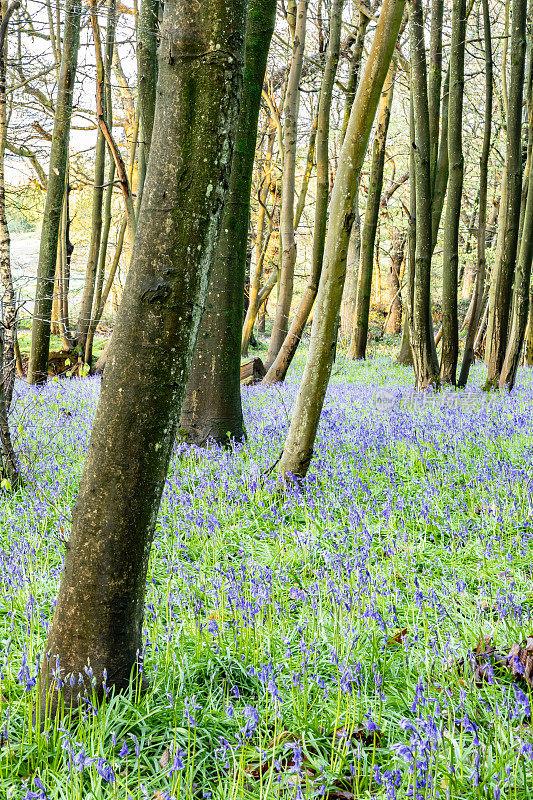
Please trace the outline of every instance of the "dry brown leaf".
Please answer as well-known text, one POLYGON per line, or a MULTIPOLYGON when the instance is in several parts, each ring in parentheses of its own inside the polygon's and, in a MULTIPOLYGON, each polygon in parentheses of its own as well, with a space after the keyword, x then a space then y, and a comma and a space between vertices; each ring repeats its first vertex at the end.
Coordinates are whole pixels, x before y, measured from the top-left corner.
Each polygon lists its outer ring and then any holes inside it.
POLYGON ((408 628, 405 628, 400 630, 392 637, 388 640, 387 645, 398 645, 402 643, 404 639, 408 632, 408 628))
POLYGON ((166 769, 169 765, 170 761, 170 751, 168 747, 165 747, 159 761, 159 765, 160 765, 162 769, 166 769))
POLYGON ((528 637, 520 646, 517 642, 511 646, 508 656, 508 664, 512 674, 516 678, 520 678, 526 682, 529 686, 533 686, 533 637, 528 637))

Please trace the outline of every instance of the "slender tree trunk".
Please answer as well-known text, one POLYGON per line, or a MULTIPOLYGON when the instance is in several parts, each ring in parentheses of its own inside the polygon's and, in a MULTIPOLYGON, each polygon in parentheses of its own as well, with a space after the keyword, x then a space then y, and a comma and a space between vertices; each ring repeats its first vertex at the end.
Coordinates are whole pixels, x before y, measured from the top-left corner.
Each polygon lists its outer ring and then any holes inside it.
POLYGON ((32 384, 45 382, 47 378, 50 335, 51 312, 60 220, 64 194, 74 87, 78 56, 81 7, 81 0, 67 0, 64 28, 60 74, 50 158, 50 163, 46 197, 41 234, 30 355, 28 370, 28 382, 32 384))
POLYGON ((104 193, 105 164, 106 144, 102 131, 98 129, 95 157, 94 183, 92 201, 91 234, 85 279, 77 326, 77 342, 80 347, 80 352, 84 355, 86 341, 90 325, 100 247, 102 228, 102 208, 104 193))
MULTIPOLYGON (((340 327, 344 337, 349 338, 352 332, 356 301, 361 248, 361 238, 359 204, 359 185, 356 191, 354 202, 354 218, 348 248, 346 272, 340 316, 340 327)), ((341 133, 341 145, 343 143, 359 79, 364 47, 364 42, 369 21, 369 17, 361 11, 357 11, 359 18, 356 37, 353 47, 348 76, 343 125, 341 133)))
POLYGON ((247 307, 243 328, 241 342, 241 354, 247 357, 249 345, 253 334, 253 329, 259 308, 258 301, 265 257, 273 226, 272 215, 268 215, 268 229, 265 236, 265 218, 267 214, 266 204, 268 195, 274 142, 276 131, 275 126, 271 124, 268 136, 263 179, 258 194, 259 206, 256 225, 255 259, 251 272, 248 308, 247 307))
POLYGON ((227 445, 233 440, 241 441, 245 436, 240 391, 240 365, 245 269, 247 253, 251 189, 260 104, 268 54, 275 23, 276 0, 251 0, 248 20, 243 95, 232 165, 230 184, 207 297, 180 419, 180 435, 197 446, 204 446, 210 441, 227 445))
POLYGON ((349 120, 353 103, 356 95, 363 56, 365 39, 370 17, 355 7, 354 22, 355 27, 355 14, 358 18, 357 31, 351 54, 346 89, 345 104, 342 130, 341 133, 341 145, 344 140, 349 120))
POLYGON ((409 0, 410 35, 411 43, 411 74, 415 127, 415 141, 411 144, 414 149, 416 205, 416 233, 414 295, 412 322, 410 333, 416 384, 420 391, 438 383, 438 375, 432 351, 433 335, 430 310, 430 285, 432 246, 432 211, 429 122, 426 62, 424 42, 424 27, 421 0, 409 0))
POLYGON ((294 205, 299 99, 299 88, 302 70, 306 30, 308 0, 298 0, 293 48, 292 61, 288 79, 284 110, 285 117, 284 128, 284 154, 281 210, 280 221, 281 253, 281 270, 276 310, 266 362, 267 369, 271 366, 279 351, 288 332, 290 311, 293 293, 294 273, 296 258, 296 244, 294 226, 294 205))
POLYGON ((74 247, 70 239, 70 224, 69 195, 70 191, 68 177, 68 165, 67 163, 66 174, 66 187, 64 192, 59 234, 60 238, 60 250, 61 254, 60 267, 60 271, 61 289, 59 297, 60 303, 60 315, 59 322, 60 334, 63 350, 69 350, 73 349, 75 343, 72 335, 70 331, 69 304, 70 269, 71 259, 74 247))
POLYGON ((2 384, 6 414, 11 404, 16 368, 15 353, 16 331, 16 302, 12 276, 10 252, 10 236, 6 213, 5 180, 5 154, 8 125, 6 82, 7 40, 7 31, 9 20, 13 12, 21 4, 16 0, 9 5, 7 0, 2 0, 0 7, 1 20, 0 25, 0 278, 2 285, 1 305, 2 303, 3 353, 0 365, 2 372, 0 379, 2 384))
POLYGON ((397 363, 407 366, 413 366, 413 357, 410 332, 413 326, 416 244, 416 181, 414 151, 412 144, 416 139, 414 113, 413 93, 411 87, 410 98, 409 132, 411 144, 409 158, 409 218, 407 244, 408 244, 407 271, 406 311, 403 322, 401 343, 397 358, 397 363))
POLYGON ((485 107, 484 134, 480 164, 479 209, 479 214, 477 240, 477 260, 474 293, 472 299, 473 306, 468 324, 463 360, 458 385, 462 388, 466 386, 470 369, 474 356, 474 345, 482 308, 482 303, 485 291, 486 257, 486 227, 488 180, 488 168, 491 142, 492 122, 493 76, 493 63, 490 13, 488 0, 482 0, 484 31, 485 61, 485 107))
POLYGON ((393 237, 391 258, 387 273, 388 295, 389 295, 388 316, 384 329, 384 333, 394 335, 399 334, 401 329, 402 313, 401 282, 400 278, 402 265, 404 260, 406 240, 407 236, 405 230, 395 230, 393 237))
POLYGON ((295 231, 298 229, 305 206, 309 184, 315 159, 316 142, 318 121, 318 109, 314 118, 309 138, 308 148, 306 161, 306 165, 295 210, 293 226, 295 231))
MULTIPOLYGON (((512 321, 506 353, 500 377, 500 388, 507 387, 510 391, 514 386, 527 324, 532 260, 533 256, 533 166, 531 162, 533 143, 533 46, 530 35, 528 46, 528 72, 526 96, 527 100, 528 120, 529 163, 524 186, 526 198, 516 270, 512 321)), ((530 0, 530 10, 533 5, 530 0)))
MULTIPOLYGON (((9 426, 4 381, 3 374, 0 380, 0 478, 3 484, 3 488, 7 488, 13 490, 19 486, 20 480, 19 468, 16 455, 13 446, 9 426), (3 483, 7 480, 8 484, 3 483)), ((0 363, 5 363, 3 348, 3 344, 5 329, 0 330, 0 363)))
POLYGON ((431 186, 434 191, 437 168, 439 145, 439 127, 441 112, 442 57, 442 36, 443 22, 444 0, 431 0, 431 19, 429 53, 428 94, 428 105, 430 136, 431 186))
POLYGON ((267 384, 283 381, 299 344, 317 294, 323 259, 326 235, 327 213, 329 190, 329 129, 332 95, 335 78, 339 61, 343 0, 333 0, 331 8, 330 23, 330 33, 319 101, 317 139, 316 148, 317 160, 316 197, 311 272, 308 283, 286 337, 279 352, 263 380, 267 384))
POLYGON ((137 204, 136 211, 138 216, 142 196, 147 165, 149 157, 155 111, 157 76, 157 49, 158 19, 160 0, 141 0, 140 7, 137 44, 138 84, 138 98, 140 139, 138 155, 137 204))
POLYGON ((444 82, 442 108, 441 136, 435 174, 432 189, 432 253, 436 247, 448 182, 449 172, 448 129, 449 125, 448 120, 449 88, 449 83, 450 77, 448 68, 444 82))
POLYGON ((278 468, 280 474, 302 477, 306 474, 312 456, 314 443, 330 375, 335 347, 339 313, 346 267, 348 244, 353 217, 354 197, 374 118, 401 24, 405 0, 384 0, 372 45, 352 109, 344 142, 339 156, 337 172, 331 198, 328 233, 316 307, 313 320, 309 350, 284 449, 278 468))
MULTIPOLYGON (((107 250, 112 219, 112 203, 116 166, 111 154, 109 152, 109 167, 105 195, 96 280, 91 312, 91 319, 85 343, 84 360, 87 365, 92 366, 92 351, 95 333, 101 317, 100 308, 102 301, 102 294, 105 274, 107 250)), ((108 5, 105 54, 103 68, 103 105, 107 123, 110 133, 112 130, 113 117, 112 110, 111 74, 115 41, 116 13, 116 0, 108 0, 108 5)))
POLYGON ((486 343, 489 350, 488 371, 486 389, 498 387, 507 345, 509 316, 516 259, 521 199, 522 173, 521 144, 522 104, 523 97, 526 41, 526 0, 512 0, 511 60, 507 126, 506 179, 506 190, 505 203, 499 212, 505 214, 501 251, 493 279, 495 283, 494 302, 490 327, 491 339, 486 343))
POLYGON ((361 240, 361 254, 354 320, 348 358, 358 360, 365 358, 368 333, 368 326, 374 255, 375 244, 383 183, 386 143, 392 105, 396 63, 393 57, 385 83, 378 110, 378 121, 374 139, 369 189, 361 240))
POLYGON ((94 690, 85 670, 89 662, 98 695, 105 675, 108 685, 119 691, 128 686, 142 647, 141 633, 147 568, 154 527, 177 428, 179 416, 218 235, 228 180, 242 79, 245 3, 210 0, 166 0, 162 31, 156 108, 150 158, 131 264, 119 310, 86 461, 75 508, 60 587, 41 675, 41 716, 47 704, 54 715, 60 703, 77 704, 80 692, 94 690), (53 672, 59 662, 62 675, 82 675, 86 686, 66 680, 59 698, 53 672))
POLYGON ((359 210, 359 188, 358 186, 354 201, 354 218, 348 248, 346 274, 341 305, 340 320, 340 328, 344 337, 349 340, 352 335, 357 294, 357 286, 361 253, 361 230, 359 210))
POLYGON ((458 312, 457 296, 458 285, 459 245, 459 229, 463 187, 464 160, 462 142, 462 127, 464 84, 464 65, 466 26, 466 0, 453 0, 450 64, 448 137, 449 169, 448 189, 443 244, 442 345, 440 376, 441 383, 455 385, 459 347, 458 312))

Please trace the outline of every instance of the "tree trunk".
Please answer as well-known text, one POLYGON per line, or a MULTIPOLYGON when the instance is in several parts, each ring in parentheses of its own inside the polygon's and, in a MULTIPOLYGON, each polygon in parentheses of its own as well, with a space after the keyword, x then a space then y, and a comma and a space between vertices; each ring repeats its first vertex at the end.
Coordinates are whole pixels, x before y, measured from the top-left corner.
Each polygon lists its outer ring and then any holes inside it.
POLYGON ((416 236, 415 259, 414 292, 412 322, 410 333, 416 384, 417 389, 423 390, 438 383, 437 365, 435 364, 432 350, 433 336, 430 308, 430 284, 432 249, 432 211, 429 122, 426 61, 424 42, 424 27, 421 0, 409 0, 410 33, 411 47, 411 75, 415 128, 415 141, 411 144, 414 149, 416 205, 416 236))
POLYGON ((85 345, 90 325, 99 255, 102 229, 102 208, 104 193, 105 164, 106 144, 102 131, 98 129, 95 157, 94 183, 92 201, 91 228, 91 234, 84 286, 77 325, 77 340, 82 356, 85 352, 85 345))
POLYGON ((393 57, 385 83, 378 110, 378 121, 374 138, 369 188, 361 239, 361 253, 354 319, 351 341, 347 356, 349 359, 356 360, 365 359, 366 351, 375 243, 383 184, 386 143, 392 105, 395 73, 396 69, 395 59, 393 57))
POLYGON ((268 195, 274 142, 276 134, 276 126, 271 124, 268 136, 262 183, 258 193, 259 206, 256 220, 255 259, 251 271, 249 297, 248 306, 243 326, 241 342, 241 356, 247 356, 249 345, 253 335, 253 329, 259 308, 258 300, 263 272, 263 267, 273 226, 272 215, 268 215, 268 227, 265 235, 265 218, 267 214, 266 204, 268 195))
POLYGON ((404 260, 406 240, 407 236, 405 230, 395 230, 392 242, 392 250, 389 267, 387 273, 387 279, 389 300, 388 309, 388 318, 384 327, 384 334, 396 335, 401 331, 402 309, 401 286, 400 278, 402 265, 404 260))
POLYGON ((32 329, 30 356, 28 371, 28 383, 33 384, 46 382, 48 370, 48 359, 50 335, 51 312, 60 220, 64 194, 74 87, 78 57, 80 22, 82 10, 80 0, 67 0, 64 28, 60 75, 55 115, 46 198, 41 232, 37 282, 32 329))
MULTIPOLYGON (((359 207, 359 185, 356 190, 354 201, 354 218, 348 248, 346 272, 340 316, 340 326, 343 336, 347 339, 351 336, 355 311, 361 247, 361 237, 359 207)), ((341 147, 344 140, 354 99, 358 84, 363 54, 366 31, 370 20, 368 16, 361 11, 357 11, 359 19, 355 41, 352 50, 347 85, 343 124, 341 135, 341 147)))
POLYGON ((437 168, 439 145, 439 126, 441 114, 442 55, 442 38, 443 22, 444 0, 431 0, 431 18, 429 52, 428 97, 428 105, 430 136, 431 190, 434 191, 437 168))
MULTIPOLYGON (((403 322, 401 343, 397 358, 397 363, 407 366, 413 366, 413 357, 410 332, 413 326, 414 296, 416 241, 416 183, 414 149, 411 143, 409 159, 409 218, 407 242, 408 246, 407 263, 406 311, 403 322)), ((414 104, 411 88, 410 97, 409 132, 412 144, 415 140, 414 104)))
POLYGON ((482 0, 484 31, 485 61, 485 107, 484 134, 480 164, 479 209, 479 214, 477 240, 477 260, 474 293, 472 299, 472 309, 467 329, 465 348, 458 385, 462 389, 467 383, 470 367, 473 361, 475 340, 482 309, 482 303, 485 291, 486 259, 486 225, 488 182, 488 168, 491 142, 492 122, 493 76, 493 63, 490 13, 488 0, 482 0))
POLYGON ((404 0, 384 0, 371 48, 353 106, 344 142, 339 157, 337 171, 330 204, 329 224, 322 271, 311 333, 310 346, 284 449, 278 468, 279 474, 303 477, 306 473, 312 456, 314 443, 330 375, 335 347, 339 313, 346 267, 348 244, 353 217, 354 197, 374 118, 397 38, 405 4, 404 0))
POLYGON ((526 93, 528 116, 528 167, 524 186, 526 197, 516 271, 512 321, 507 350, 500 377, 500 388, 507 387, 510 391, 514 386, 527 324, 531 271, 533 252, 533 166, 532 162, 533 140, 533 46, 530 36, 528 44, 528 72, 526 93))
MULTIPOLYGON (((102 294, 105 276, 106 260, 109 236, 112 219, 112 202, 116 167, 110 152, 109 167, 105 194, 97 273, 91 312, 91 319, 85 343, 84 360, 87 365, 92 366, 92 350, 95 333, 101 317, 100 308, 102 304, 102 294)), ((111 76, 115 39, 116 17, 116 0, 108 0, 108 5, 105 54, 103 66, 103 105, 107 123, 110 133, 112 130, 113 114, 111 84, 111 76)))
POLYGON ((435 174, 432 187, 432 253, 436 247, 442 214, 446 195, 449 172, 448 133, 449 75, 449 69, 447 70, 443 90, 441 133, 441 137, 435 174))
POLYGON ((299 344, 317 294, 323 259, 326 234, 328 199, 329 195, 329 129, 332 95, 339 58, 342 23, 343 0, 333 0, 331 8, 330 23, 330 33, 319 101, 317 138, 316 145, 317 163, 315 212, 312 257, 311 272, 308 283, 286 337, 279 352, 263 380, 267 384, 283 381, 299 344))
POLYGON ((505 218, 501 251, 494 277, 495 282, 494 305, 492 312, 491 337, 486 346, 490 349, 486 389, 498 387, 507 345, 509 316, 517 249, 521 196, 522 174, 521 141, 522 106, 524 82, 526 39, 526 0, 512 0, 511 60, 508 106, 506 168, 506 182, 507 186, 505 202, 499 213, 505 213, 505 218))
POLYGON ((280 226, 281 248, 281 268, 276 311, 265 365, 268 370, 274 361, 288 333, 290 311, 293 293, 294 273, 296 258, 296 244, 294 226, 294 206, 299 102, 299 86, 301 77, 305 44, 308 0, 298 0, 295 32, 294 36, 292 61, 288 79, 284 110, 285 114, 284 135, 284 153, 280 226))
POLYGON ((141 0, 139 18, 137 44, 138 85, 138 99, 140 138, 138 156, 137 198, 136 211, 138 216, 140 207, 149 155, 153 128, 156 98, 157 72, 157 51, 158 19, 160 0, 141 0))
POLYGON ((62 675, 75 675, 74 688, 67 679, 61 692, 66 706, 78 704, 80 692, 102 694, 102 679, 118 691, 128 686, 142 650, 141 632, 147 568, 154 527, 177 428, 179 416, 217 240, 230 171, 233 138, 242 84, 243 43, 245 24, 245 3, 217 0, 166 0, 161 41, 156 110, 150 156, 135 245, 117 320, 73 518, 58 598, 41 673, 41 716, 47 705, 54 715, 60 702, 53 673, 59 663, 62 675), (96 689, 85 671, 89 662, 96 689), (78 674, 86 683, 78 685, 78 674))
POLYGON ((2 285, 1 302, 2 306, 3 352, 0 364, 2 372, 0 379, 3 389, 3 400, 6 412, 11 404, 16 368, 15 353, 16 331, 16 302, 12 276, 10 252, 10 236, 6 213, 5 178, 5 154, 8 125, 7 99, 6 90, 7 32, 9 20, 13 12, 21 4, 16 0, 9 6, 7 0, 2 0, 0 7, 1 20, 0 27, 0 277, 2 285))
POLYGON ((276 0, 251 0, 248 20, 243 93, 227 200, 207 297, 180 419, 180 436, 198 446, 204 446, 210 441, 227 445, 233 440, 241 441, 245 436, 240 393, 240 366, 245 268, 247 253, 251 189, 260 104, 268 54, 275 21, 276 0))
POLYGON ((459 230, 463 185, 464 162, 462 142, 465 38, 466 34, 466 0, 453 0, 450 63, 448 133, 449 174, 443 246, 442 345, 440 373, 441 383, 455 385, 459 345, 457 292, 458 294, 459 230))

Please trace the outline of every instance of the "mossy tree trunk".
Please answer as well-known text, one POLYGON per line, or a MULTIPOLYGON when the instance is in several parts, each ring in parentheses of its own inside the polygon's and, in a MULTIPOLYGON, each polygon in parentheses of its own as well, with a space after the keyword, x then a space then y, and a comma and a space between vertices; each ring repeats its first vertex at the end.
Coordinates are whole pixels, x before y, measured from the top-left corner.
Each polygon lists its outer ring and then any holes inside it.
POLYGON ((468 322, 464 354, 458 383, 459 387, 463 387, 467 384, 470 367, 473 361, 474 353, 474 344, 481 314, 485 289, 486 263, 486 234, 488 182, 488 173, 492 127, 493 73, 492 40, 490 14, 488 0, 482 0, 485 59, 485 103, 483 144, 480 160, 479 213, 477 239, 477 260, 475 272, 475 285, 472 300, 472 308, 468 322))
POLYGON ((430 142, 426 57, 424 43, 424 27, 421 0, 409 0, 409 7, 411 54, 411 77, 415 130, 415 140, 411 143, 414 153, 416 205, 416 231, 414 289, 412 320, 410 331, 414 370, 417 389, 422 390, 438 383, 438 375, 433 352, 434 348, 430 309, 430 286, 432 249, 432 208, 430 142))
POLYGON ((166 0, 163 18, 156 109, 150 156, 132 258, 109 352, 98 406, 72 522, 58 597, 45 651, 51 656, 43 662, 41 677, 41 714, 46 700, 55 714, 58 707, 57 681, 52 674, 58 662, 63 678, 70 673, 77 677, 74 688, 65 680, 61 699, 68 705, 78 703, 80 691, 94 691, 88 677, 84 687, 76 684, 89 662, 99 694, 106 669, 108 685, 119 691, 128 686, 142 647, 141 633, 147 568, 155 523, 174 441, 217 241, 228 184, 242 82, 245 20, 245 2, 218 0, 166 0))
POLYGON ((448 151, 449 173, 443 244, 442 345, 440 372, 441 383, 455 385, 457 364, 459 349, 458 311, 457 295, 458 289, 459 241, 459 228, 463 189, 464 160, 462 141, 465 43, 466 29, 466 0, 453 0, 448 111, 448 151))
POLYGON ((180 419, 180 435, 200 447, 211 441, 226 445, 232 440, 241 440, 245 437, 240 392, 240 366, 243 305, 249 222, 250 198, 260 104, 268 54, 275 21, 276 0, 251 0, 248 17, 243 93, 231 173, 229 190, 209 288, 180 419))
POLYGON ((5 174, 5 155, 8 127, 6 72, 7 58, 7 33, 9 21, 15 9, 19 8, 20 2, 16 0, 9 5, 7 0, 2 0, 0 4, 0 190, 0 278, 2 286, 2 306, 3 356, 0 362, 0 382, 3 388, 5 409, 10 409, 16 370, 15 350, 16 336, 16 303, 11 266, 10 243, 10 235, 6 213, 5 174))
MULTIPOLYGON (((528 157, 524 179, 524 193, 526 197, 523 219, 520 235, 514 292, 512 320, 507 349, 500 377, 500 387, 507 387, 510 391, 514 386, 525 334, 528 314, 531 271, 533 252, 533 96, 533 41, 530 35, 528 45, 528 73, 526 85, 526 95, 528 115, 528 157)), ((530 0, 530 11, 533 10, 533 4, 530 0)))
POLYGON ((302 71, 306 32, 308 0, 298 0, 296 8, 296 22, 294 31, 292 60, 287 85, 284 107, 284 134, 283 145, 284 149, 280 222, 281 256, 281 266, 276 309, 266 361, 267 369, 272 365, 284 341, 288 331, 291 305, 293 296, 294 274, 296 259, 296 243, 294 225, 294 208, 299 102, 299 88, 302 71))
POLYGON ((319 100, 316 152, 317 161, 316 176, 316 193, 311 272, 307 285, 286 337, 280 350, 263 380, 264 383, 275 383, 283 381, 294 356, 315 301, 321 273, 326 236, 327 212, 329 193, 329 130, 332 94, 339 59, 342 19, 343 0, 333 0, 331 8, 330 23, 330 33, 319 100))
POLYGON ((51 149, 47 189, 40 240, 40 246, 28 373, 28 382, 32 384, 45 382, 47 378, 52 303, 60 221, 64 195, 74 88, 78 57, 81 10, 81 0, 67 0, 64 26, 60 73, 51 149))
POLYGON ((305 476, 311 460, 317 430, 331 371, 336 342, 339 312, 345 275, 348 244, 353 218, 354 197, 373 122, 400 28, 405 4, 404 0, 384 0, 373 41, 352 109, 343 145, 339 157, 338 166, 330 202, 329 224, 319 288, 313 320, 309 350, 287 437, 278 469, 281 476, 291 474, 298 477, 305 476))
POLYGON ((136 211, 138 216, 143 190, 147 165, 149 158, 155 111, 157 78, 157 58, 158 20, 160 4, 160 0, 141 0, 140 4, 137 43, 138 89, 139 124, 138 178, 137 183, 137 204, 136 211))
POLYGON ((510 50, 511 54, 506 143, 507 143, 505 172, 506 182, 505 203, 499 212, 505 215, 502 225, 502 236, 500 252, 494 275, 494 300, 489 322, 490 338, 486 343, 489 351, 486 389, 498 387, 507 346, 510 309, 516 261, 521 201, 522 173, 522 157, 521 138, 526 42, 526 0, 512 0, 512 24, 510 50))
POLYGON ((365 359, 366 351, 375 245, 383 183, 386 143, 392 105, 396 64, 393 57, 379 105, 377 126, 373 144, 369 189, 361 238, 361 251, 354 320, 348 358, 355 360, 365 359))

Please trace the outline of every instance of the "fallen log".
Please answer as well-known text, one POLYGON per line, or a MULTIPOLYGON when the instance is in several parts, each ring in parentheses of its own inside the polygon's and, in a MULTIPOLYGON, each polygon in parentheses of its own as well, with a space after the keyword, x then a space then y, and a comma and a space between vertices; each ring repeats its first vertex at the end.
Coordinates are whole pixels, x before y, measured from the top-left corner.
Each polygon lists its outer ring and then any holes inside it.
POLYGON ((256 357, 249 361, 241 364, 240 371, 240 383, 244 385, 252 385, 261 381, 264 376, 265 376, 266 372, 265 366, 260 358, 256 357))

